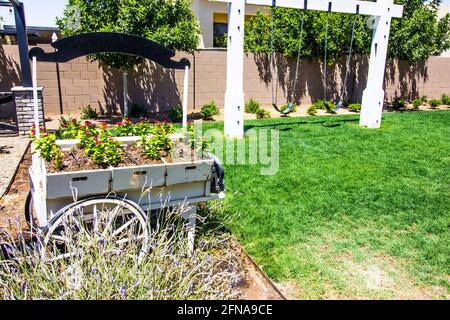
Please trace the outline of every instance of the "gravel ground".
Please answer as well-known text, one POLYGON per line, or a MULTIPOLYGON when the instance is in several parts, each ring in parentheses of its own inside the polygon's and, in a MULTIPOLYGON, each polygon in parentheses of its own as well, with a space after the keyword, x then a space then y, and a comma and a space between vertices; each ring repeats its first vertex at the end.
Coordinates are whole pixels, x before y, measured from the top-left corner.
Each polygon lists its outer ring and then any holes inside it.
POLYGON ((4 195, 22 158, 22 157, 26 150, 30 140, 26 137, 21 137, 18 136, 14 137, 0 137, 0 198, 4 195))

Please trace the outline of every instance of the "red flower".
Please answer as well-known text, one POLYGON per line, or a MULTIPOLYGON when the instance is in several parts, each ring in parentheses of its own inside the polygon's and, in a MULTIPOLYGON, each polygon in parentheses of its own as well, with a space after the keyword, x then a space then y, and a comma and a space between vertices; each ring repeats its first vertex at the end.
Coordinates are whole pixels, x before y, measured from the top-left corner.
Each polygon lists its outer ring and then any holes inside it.
POLYGON ((72 119, 72 123, 75 123, 73 124, 77 123, 77 120, 76 119, 72 119))
POLYGON ((32 130, 31 132, 34 136, 36 134, 36 130, 32 130))

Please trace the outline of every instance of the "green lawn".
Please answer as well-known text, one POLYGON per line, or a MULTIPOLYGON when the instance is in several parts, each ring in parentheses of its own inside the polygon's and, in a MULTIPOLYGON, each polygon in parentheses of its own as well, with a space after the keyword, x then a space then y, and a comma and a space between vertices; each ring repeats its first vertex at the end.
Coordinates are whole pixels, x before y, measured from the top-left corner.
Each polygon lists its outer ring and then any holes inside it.
MULTIPOLYGON (((358 127, 358 115, 275 119, 246 121, 246 128, 275 128, 280 130, 280 170, 275 176, 260 176, 261 165, 225 165, 227 198, 218 212, 234 216, 228 226, 248 252, 270 277, 284 288, 290 296, 301 298, 449 298, 450 292, 450 111, 384 113, 381 130, 358 127), (337 126, 330 126, 331 122, 336 122, 337 126)), ((222 122, 205 125, 222 129, 222 122)))

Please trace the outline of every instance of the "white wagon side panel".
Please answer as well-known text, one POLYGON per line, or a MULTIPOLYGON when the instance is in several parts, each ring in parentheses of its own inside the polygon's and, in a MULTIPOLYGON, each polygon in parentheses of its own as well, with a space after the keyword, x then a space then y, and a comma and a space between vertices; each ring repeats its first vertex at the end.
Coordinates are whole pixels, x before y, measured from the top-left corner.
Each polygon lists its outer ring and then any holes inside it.
POLYGON ((78 197, 83 196, 106 193, 109 191, 109 184, 111 177, 111 170, 93 170, 91 171, 67 172, 63 173, 47 174, 47 199, 53 199, 67 197, 72 197, 72 194, 76 194, 78 197))

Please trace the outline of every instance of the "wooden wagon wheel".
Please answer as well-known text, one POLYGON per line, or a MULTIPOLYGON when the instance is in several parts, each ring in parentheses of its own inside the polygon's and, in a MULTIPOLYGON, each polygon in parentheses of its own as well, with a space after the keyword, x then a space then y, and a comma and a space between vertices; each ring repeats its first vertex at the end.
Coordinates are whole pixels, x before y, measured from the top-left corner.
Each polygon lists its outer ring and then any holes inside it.
POLYGON ((87 239, 91 239, 95 237, 96 243, 111 241, 118 250, 124 245, 132 241, 136 243, 139 249, 139 256, 140 260, 148 250, 148 241, 149 233, 146 215, 140 207, 135 203, 129 200, 118 197, 95 196, 83 199, 73 203, 63 208, 55 214, 44 229, 44 239, 42 245, 42 257, 46 260, 55 260, 72 257, 78 255, 82 249, 73 246, 75 237, 83 236, 87 239))

